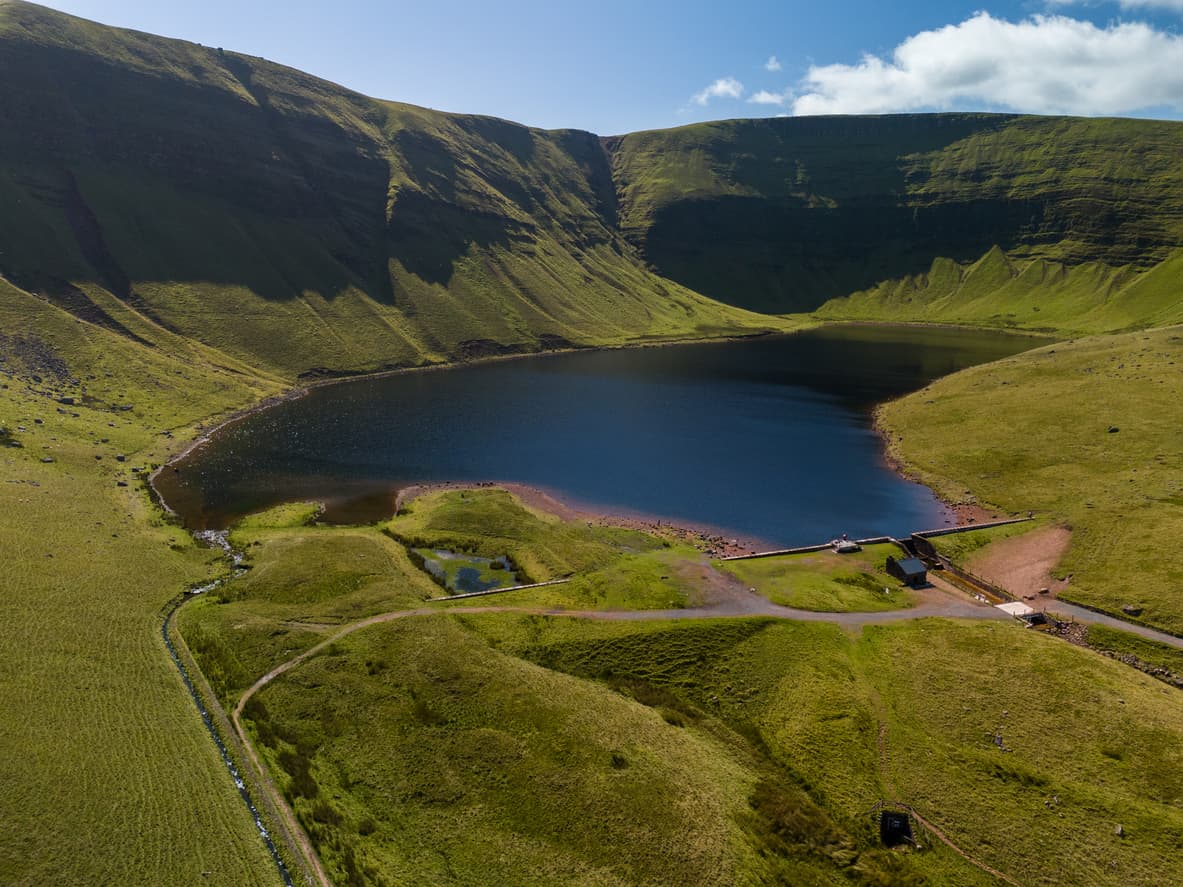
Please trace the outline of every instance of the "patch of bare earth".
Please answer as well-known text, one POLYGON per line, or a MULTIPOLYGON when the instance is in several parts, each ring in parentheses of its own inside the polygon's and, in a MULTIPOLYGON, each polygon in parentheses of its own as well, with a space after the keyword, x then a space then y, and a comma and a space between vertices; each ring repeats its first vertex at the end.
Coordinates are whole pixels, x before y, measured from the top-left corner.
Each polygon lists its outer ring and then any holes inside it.
POLYGON ((1071 532, 1066 527, 1046 526, 1025 534, 996 541, 986 546, 971 556, 966 566, 970 571, 1021 598, 1035 598, 1044 587, 1050 592, 1043 597, 1054 597, 1068 585, 1068 579, 1056 579, 1053 572, 1067 550, 1071 539, 1071 532))

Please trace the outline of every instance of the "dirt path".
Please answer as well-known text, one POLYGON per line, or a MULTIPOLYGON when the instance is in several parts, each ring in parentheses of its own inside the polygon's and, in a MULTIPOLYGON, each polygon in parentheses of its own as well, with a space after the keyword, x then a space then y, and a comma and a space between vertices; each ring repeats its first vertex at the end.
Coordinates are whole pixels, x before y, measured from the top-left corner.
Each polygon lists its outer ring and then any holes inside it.
POLYGON ((611 621, 647 621, 727 618, 758 616, 814 622, 826 622, 852 627, 933 616, 986 619, 1010 618, 995 609, 961 601, 933 592, 916 607, 905 610, 868 613, 825 613, 781 607, 751 592, 735 577, 716 569, 704 558, 701 564, 707 603, 699 607, 670 610, 616 611, 583 611, 505 606, 480 606, 447 608, 423 607, 382 613, 340 627, 310 648, 270 670, 256 681, 243 693, 230 715, 231 726, 245 751, 259 783, 284 820, 284 825, 294 837, 307 868, 321 887, 331 887, 331 882, 310 840, 261 760, 243 724, 242 717, 245 707, 256 694, 277 678, 314 657, 334 643, 359 630, 402 619, 446 613, 459 614, 514 613, 611 621))
POLYGON ((876 753, 881 785, 888 805, 904 809, 935 838, 943 843, 973 866, 1014 887, 1022 887, 1015 880, 976 858, 953 842, 944 832, 923 816, 912 806, 901 801, 897 792, 892 774, 889 730, 886 709, 877 691, 864 674, 862 680, 863 684, 869 695, 878 725, 876 733, 876 753))
POLYGON ((1051 574, 1067 550, 1071 540, 1071 533, 1066 527, 1046 526, 1026 533, 993 542, 971 556, 966 565, 966 569, 1021 598, 1037 595, 1041 588, 1048 588, 1052 598, 1069 583, 1065 580, 1056 580, 1051 574))

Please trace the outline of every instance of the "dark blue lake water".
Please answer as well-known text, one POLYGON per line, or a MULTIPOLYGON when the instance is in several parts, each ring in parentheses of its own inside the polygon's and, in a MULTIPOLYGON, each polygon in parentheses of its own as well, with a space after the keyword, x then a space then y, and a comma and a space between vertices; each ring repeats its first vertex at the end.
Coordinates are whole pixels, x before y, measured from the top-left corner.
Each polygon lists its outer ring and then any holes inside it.
POLYGON ((819 542, 845 532, 857 537, 940 526, 950 516, 927 488, 902 479, 884 463, 881 441, 871 428, 871 407, 959 369, 1011 355, 1040 343, 1036 340, 994 332, 938 328, 847 326, 745 341, 563 354, 354 381, 322 388, 234 424, 158 482, 161 493, 192 528, 224 526, 238 516, 282 501, 316 499, 329 503, 328 518, 369 521, 390 513, 394 490, 422 481, 513 481, 542 487, 575 504, 711 527, 775 544, 819 542))

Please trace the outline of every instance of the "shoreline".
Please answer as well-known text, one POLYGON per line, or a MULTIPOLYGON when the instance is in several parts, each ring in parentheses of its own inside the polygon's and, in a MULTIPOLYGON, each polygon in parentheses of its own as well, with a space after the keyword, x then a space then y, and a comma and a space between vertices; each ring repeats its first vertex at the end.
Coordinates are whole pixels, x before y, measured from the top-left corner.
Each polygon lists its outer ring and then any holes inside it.
POLYGON ((892 445, 890 432, 882 423, 882 409, 888 402, 874 406, 872 413, 872 430, 880 440, 882 445, 882 456, 885 464, 900 477, 929 489, 933 495, 953 516, 955 520, 953 526, 967 526, 1017 516, 1003 509, 994 507, 975 501, 952 501, 926 482, 919 470, 911 466, 898 455, 892 445))
POLYGON ((621 510, 616 512, 609 506, 593 506, 563 498, 554 491, 524 483, 495 481, 441 481, 409 485, 398 490, 394 498, 395 514, 421 496, 439 492, 486 489, 504 489, 528 508, 543 512, 565 521, 584 521, 589 525, 637 530, 692 545, 712 557, 725 557, 767 550, 775 546, 766 540, 716 527, 621 510))
MULTIPOLYGON (((150 495, 167 514, 184 521, 158 489, 155 481, 166 468, 176 468, 230 427, 268 409, 306 396, 316 389, 363 380, 375 380, 416 373, 440 371, 504 361, 567 355, 580 352, 669 347, 682 345, 726 343, 777 336, 788 336, 828 326, 909 327, 933 327, 975 330, 990 329, 971 325, 942 323, 823 320, 786 331, 766 330, 700 339, 670 339, 497 354, 311 380, 234 411, 209 426, 196 425, 197 436, 147 476, 150 495)), ((601 521, 606 525, 674 535, 708 550, 723 551, 722 556, 748 553, 771 544, 757 538, 714 527, 687 525, 656 516, 593 509, 561 501, 553 492, 526 484, 485 480, 415 484, 392 490, 392 515, 405 503, 429 490, 502 486, 529 503, 536 499, 540 510, 559 515, 570 513, 574 519, 601 521), (406 498, 407 491, 419 491, 406 498)), ((950 526, 963 526, 996 519, 1007 512, 976 503, 949 501, 893 452, 887 430, 881 426, 881 404, 876 404, 871 413, 871 428, 882 443, 882 457, 887 467, 905 480, 925 486, 954 519, 950 526)), ((1037 339, 1045 335, 1024 332, 1037 339)))
POLYGON ((214 416, 198 422, 195 427, 196 436, 147 476, 151 495, 170 516, 180 517, 156 487, 156 478, 165 469, 178 465, 230 427, 260 412, 306 396, 314 390, 351 382, 389 378, 408 374, 441 371, 496 362, 564 355, 585 352, 667 347, 683 345, 725 343, 777 336, 789 336, 825 325, 822 321, 790 330, 765 330, 699 339, 667 339, 621 343, 613 345, 593 345, 488 355, 403 367, 341 375, 309 380, 217 418, 214 424, 206 425, 214 416))

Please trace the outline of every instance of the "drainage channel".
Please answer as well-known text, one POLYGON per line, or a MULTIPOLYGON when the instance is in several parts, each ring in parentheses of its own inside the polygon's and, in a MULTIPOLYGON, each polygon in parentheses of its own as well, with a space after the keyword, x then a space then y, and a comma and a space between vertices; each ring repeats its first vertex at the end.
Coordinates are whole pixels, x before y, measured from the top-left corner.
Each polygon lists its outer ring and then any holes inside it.
POLYGON ((169 636, 169 628, 174 614, 187 597, 191 596, 191 592, 178 596, 171 604, 162 622, 162 637, 169 653, 208 731, 219 751, 223 762, 235 783, 239 794, 252 816, 255 826, 267 849, 286 887, 295 887, 293 880, 253 800, 247 787, 215 726, 212 718, 196 689, 169 636))

